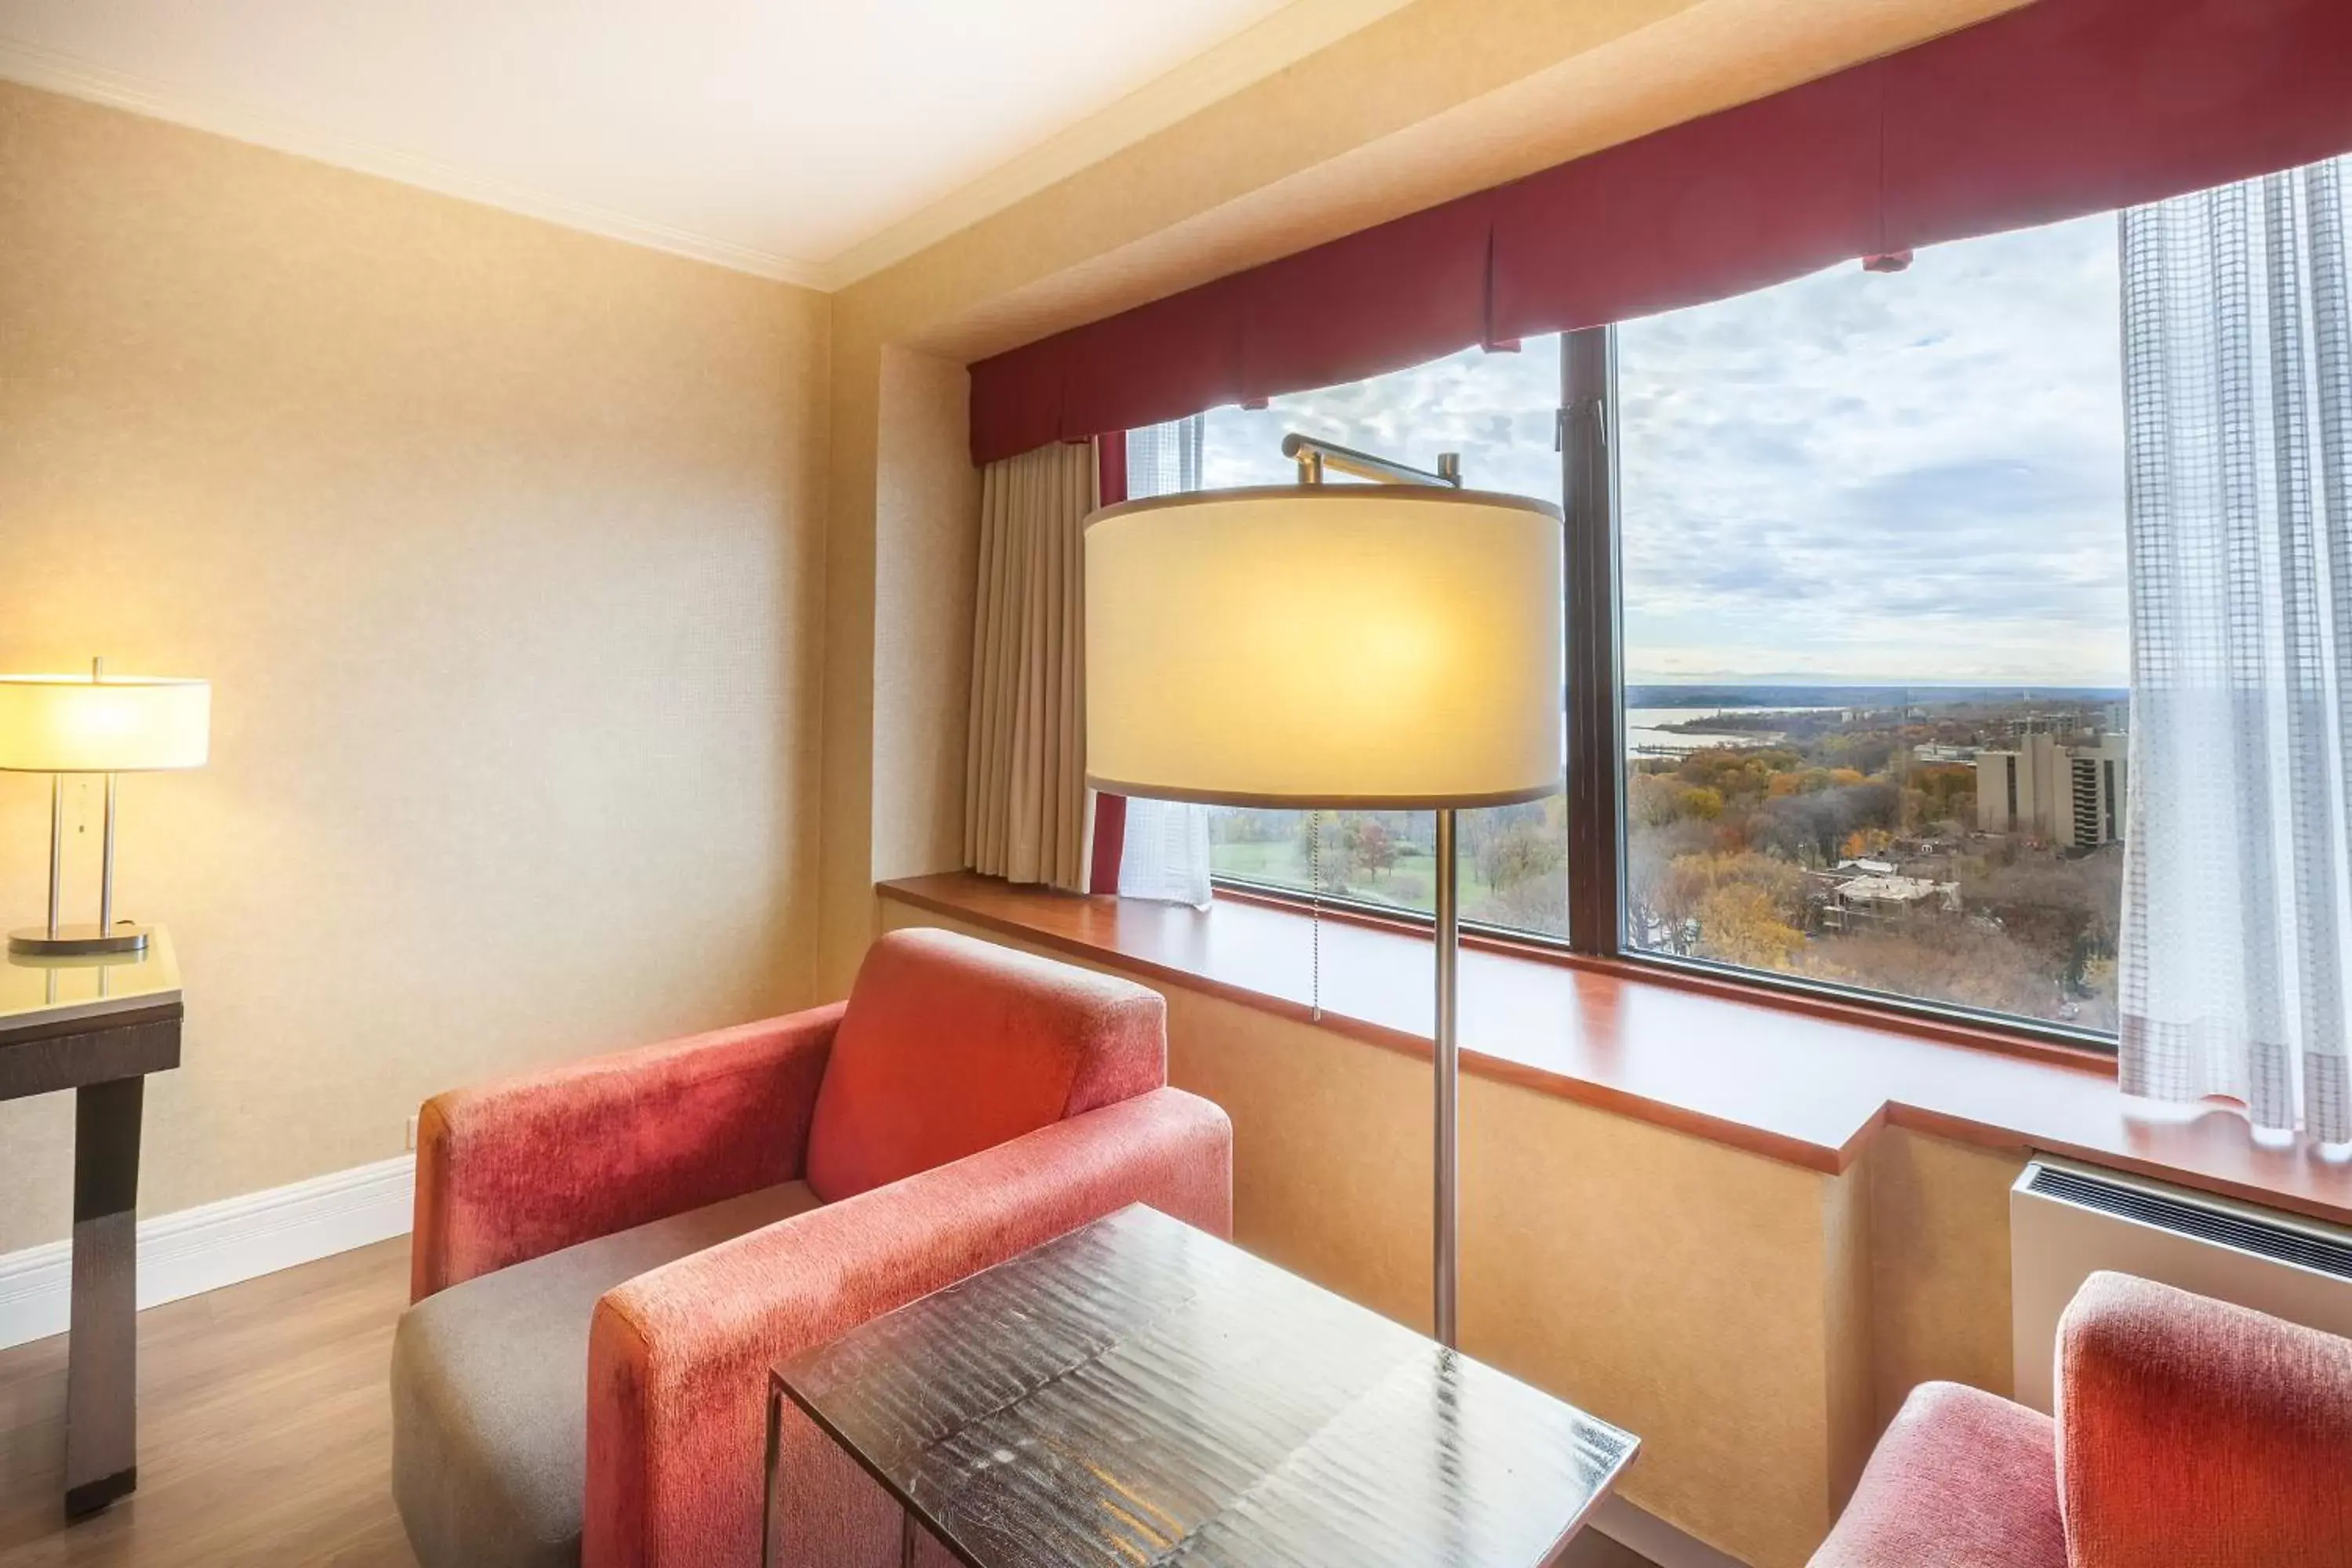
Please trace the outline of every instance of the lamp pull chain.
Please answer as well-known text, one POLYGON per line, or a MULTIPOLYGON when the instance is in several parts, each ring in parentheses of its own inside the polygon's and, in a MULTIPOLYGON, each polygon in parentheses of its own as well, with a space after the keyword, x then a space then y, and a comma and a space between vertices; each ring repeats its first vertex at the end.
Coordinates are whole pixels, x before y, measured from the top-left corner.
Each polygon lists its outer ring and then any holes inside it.
POLYGON ((1320 945, 1320 828, 1321 810, 1309 811, 1307 823, 1310 863, 1310 1020, 1318 1023, 1322 1020, 1319 994, 1320 945))

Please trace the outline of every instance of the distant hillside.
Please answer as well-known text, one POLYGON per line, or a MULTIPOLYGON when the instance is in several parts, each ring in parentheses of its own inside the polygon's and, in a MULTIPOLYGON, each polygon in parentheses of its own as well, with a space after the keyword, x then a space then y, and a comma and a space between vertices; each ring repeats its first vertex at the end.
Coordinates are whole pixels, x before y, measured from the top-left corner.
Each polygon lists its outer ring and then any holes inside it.
POLYGON ((1874 708, 2021 702, 2104 703, 2127 700, 2127 689, 2072 687, 1842 686, 1757 684, 1636 684, 1625 688, 1625 706, 1639 709, 1874 708))

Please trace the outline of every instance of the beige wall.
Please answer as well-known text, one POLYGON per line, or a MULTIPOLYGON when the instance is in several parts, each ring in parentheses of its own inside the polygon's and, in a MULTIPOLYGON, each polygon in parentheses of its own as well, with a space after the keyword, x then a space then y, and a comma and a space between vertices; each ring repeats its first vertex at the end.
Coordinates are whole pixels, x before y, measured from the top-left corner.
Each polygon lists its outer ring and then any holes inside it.
POLYGON ((2008 1191, 2022 1172, 2025 1159, 1890 1128, 1875 1135, 1870 1150, 1874 1379, 1878 1419, 1890 1418, 1908 1391, 1924 1380, 1948 1379, 2008 1395, 2013 1386, 2008 1191))
POLYGON ((881 351, 878 397, 882 416, 877 456, 873 770, 894 786, 876 796, 870 875, 877 880, 961 866, 964 832, 965 756, 979 549, 980 483, 963 451, 969 408, 969 376, 961 364, 906 349, 887 347, 881 351))
MULTIPOLYGON (((74 668, 100 651, 120 670, 207 675, 216 683, 212 764, 202 772, 125 781, 121 909, 173 928, 188 977, 184 1066, 152 1088, 141 1207, 161 1213, 395 1154, 423 1095, 501 1068, 757 1015, 808 997, 814 921, 815 735, 829 303, 822 297, 79 102, 0 84, 0 668, 74 668)), ((64 1235, 69 1212, 70 1096, 0 1106, 0 1252, 64 1235)), ((0 922, 35 918, 44 895, 47 780, 0 773, 0 922)), ((73 910, 94 903, 94 791, 74 790, 73 910)))

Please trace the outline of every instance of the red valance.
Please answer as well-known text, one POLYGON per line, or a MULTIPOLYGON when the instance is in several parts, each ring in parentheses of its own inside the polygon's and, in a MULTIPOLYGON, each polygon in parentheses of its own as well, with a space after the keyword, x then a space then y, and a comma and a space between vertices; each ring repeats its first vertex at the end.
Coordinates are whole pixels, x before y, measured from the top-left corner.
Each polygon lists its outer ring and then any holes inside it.
POLYGON ((1446 204, 981 361, 972 366, 971 447, 974 462, 1181 416, 1213 405, 1360 379, 1474 345, 1596 325, 1757 289, 1837 261, 2117 208, 2352 151, 2352 0, 2037 0, 2019 10, 1892 56, 1446 204))

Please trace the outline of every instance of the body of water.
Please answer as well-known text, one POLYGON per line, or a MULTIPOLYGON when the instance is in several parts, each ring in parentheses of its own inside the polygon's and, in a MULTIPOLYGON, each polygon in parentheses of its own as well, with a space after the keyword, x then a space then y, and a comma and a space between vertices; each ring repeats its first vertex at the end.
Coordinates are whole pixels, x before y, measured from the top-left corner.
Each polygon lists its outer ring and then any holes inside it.
MULTIPOLYGON (((1628 757, 1684 753, 1715 745, 1732 744, 1758 746, 1772 744, 1781 739, 1780 731, 1746 730, 1715 734, 1671 731, 1659 726, 1708 719, 1722 713, 1753 714, 1757 710, 1734 710, 1720 708, 1630 708, 1625 712, 1625 739, 1628 757)), ((1826 709, 1775 708, 1772 712, 1822 711, 1826 709)))

